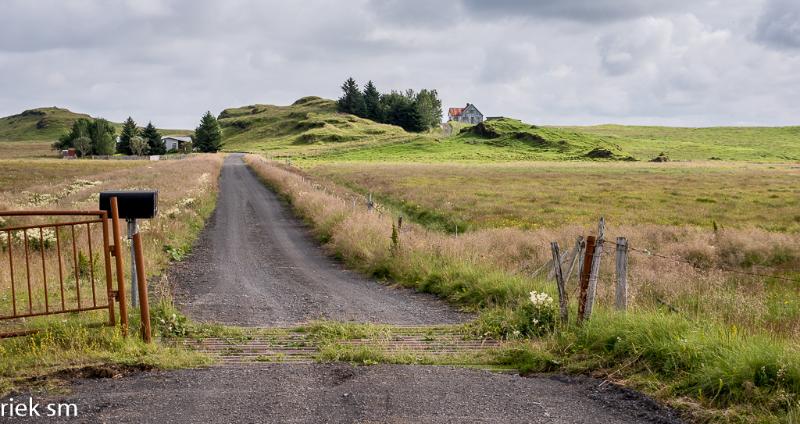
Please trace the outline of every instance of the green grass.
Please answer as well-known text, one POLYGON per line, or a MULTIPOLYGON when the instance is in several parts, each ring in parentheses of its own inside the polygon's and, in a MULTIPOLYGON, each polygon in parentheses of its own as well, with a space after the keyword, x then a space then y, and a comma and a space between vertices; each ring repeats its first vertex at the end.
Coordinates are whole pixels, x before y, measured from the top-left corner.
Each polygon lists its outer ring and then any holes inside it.
POLYGON ((62 134, 67 131, 78 118, 90 118, 89 115, 72 112, 66 109, 54 107, 46 107, 28 110, 16 115, 0 118, 0 141, 56 140, 62 134))
POLYGON ((639 160, 649 160, 664 152, 671 160, 737 160, 773 162, 800 161, 800 126, 782 127, 724 127, 690 128, 647 126, 602 125, 598 126, 568 127, 566 129, 587 134, 606 137, 639 160))

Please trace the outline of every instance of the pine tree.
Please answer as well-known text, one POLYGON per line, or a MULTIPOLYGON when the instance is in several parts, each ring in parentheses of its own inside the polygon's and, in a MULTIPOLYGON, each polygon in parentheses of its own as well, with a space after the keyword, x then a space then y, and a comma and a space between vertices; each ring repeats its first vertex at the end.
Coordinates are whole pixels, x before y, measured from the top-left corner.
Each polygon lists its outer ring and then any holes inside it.
POLYGON ((370 80, 364 88, 363 96, 365 105, 365 117, 377 122, 383 122, 384 118, 383 108, 381 107, 380 98, 380 94, 371 80, 370 80))
POLYGON ((352 77, 346 80, 342 86, 343 96, 338 101, 337 106, 339 111, 341 112, 353 114, 357 116, 364 117, 366 112, 364 97, 357 84, 352 77))
POLYGON ((150 121, 141 133, 142 138, 143 138, 148 142, 149 148, 149 153, 155 155, 162 155, 166 153, 166 148, 165 144, 161 141, 161 135, 154 125, 150 121))
POLYGON ((217 120, 209 111, 202 117, 200 125, 196 128, 193 142, 195 147, 202 152, 216 152, 220 150, 223 145, 221 129, 217 120))
POLYGON ((138 135, 138 130, 136 124, 132 118, 128 117, 124 123, 120 135, 120 140, 116 147, 116 152, 126 155, 131 155, 132 153, 130 146, 130 142, 132 138, 138 135))

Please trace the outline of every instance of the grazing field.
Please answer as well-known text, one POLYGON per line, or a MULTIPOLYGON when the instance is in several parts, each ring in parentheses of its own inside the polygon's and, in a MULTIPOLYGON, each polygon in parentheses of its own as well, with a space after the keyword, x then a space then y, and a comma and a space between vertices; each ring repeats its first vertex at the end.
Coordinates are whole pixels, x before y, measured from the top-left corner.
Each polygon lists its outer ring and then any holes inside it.
POLYGON ((480 228, 514 227, 527 229, 554 228, 569 224, 593 224, 601 214, 615 225, 651 224, 693 225, 710 229, 715 225, 721 228, 756 228, 779 232, 800 233, 800 166, 787 164, 770 165, 714 162, 684 163, 658 163, 538 162, 471 164, 333 163, 312 164, 308 169, 311 174, 351 188, 361 193, 372 192, 377 198, 397 207, 403 213, 428 225, 452 232, 457 224, 461 230, 480 228))
POLYGON ((739 160, 773 162, 800 161, 800 126, 784 127, 725 127, 691 128, 644 126, 602 125, 596 126, 570 127, 566 129, 609 138, 623 149, 643 160, 653 158, 662 152, 674 160, 739 160))
POLYGON ((59 153, 53 150, 51 146, 52 142, 44 141, 6 141, 4 142, 0 142, 0 156, 4 159, 35 158, 58 158, 59 153))
MULTIPOLYGON (((0 210, 38 209, 83 210, 96 210, 100 190, 154 189, 159 191, 159 217, 141 223, 147 272, 152 276, 158 276, 172 260, 178 260, 188 253, 192 242, 213 210, 216 198, 217 184, 222 158, 215 155, 197 155, 184 160, 161 161, 17 160, 0 161, 0 210)), ((38 328, 40 332, 29 337, 0 340, 0 394, 10 389, 18 378, 40 374, 67 367, 98 363, 170 367, 205 363, 204 357, 156 344, 147 346, 137 340, 134 329, 131 337, 124 339, 117 328, 87 328, 86 324, 98 324, 107 320, 107 314, 100 311, 29 319, 24 322, 0 321, 0 330, 38 328)), ((166 281, 151 283, 151 312, 156 335, 180 331, 172 313, 170 291, 166 281)), ((11 301, 7 251, 8 238, 4 237, 0 244, 0 311, 7 313, 11 301)), ((59 269, 53 243, 47 242, 43 246, 48 270, 59 269)), ((29 270, 17 269, 17 288, 21 289, 20 281, 29 273, 34 284, 41 281, 38 265, 29 270)), ((81 270, 77 282, 68 274, 64 283, 68 289, 83 284, 83 300, 87 299, 85 272, 81 270)), ((4 218, 0 225, 4 227, 44 221, 38 218, 4 218)), ((58 283, 49 279, 51 305, 57 304, 58 283)), ((33 308, 39 308, 45 299, 38 287, 32 300, 33 308)), ((104 270, 96 268, 96 278, 102 282, 104 270)), ((17 246, 12 253, 20 256, 19 240, 13 240, 17 246)), ((101 235, 98 231, 91 237, 98 241, 101 235)), ((85 249, 79 240, 78 246, 82 253, 85 249)), ((86 254, 86 262, 91 263, 90 255, 86 254)), ((135 318, 130 325, 137 326, 135 318)))
POLYGON ((779 167, 721 164, 711 167, 674 164, 667 166, 603 163, 454 165, 450 164, 417 164, 309 163, 305 180, 297 169, 251 156, 247 161, 265 181, 287 196, 294 208, 310 222, 332 253, 360 271, 435 294, 481 312, 473 332, 520 341, 517 345, 497 352, 496 363, 533 371, 592 372, 646 391, 687 411, 700 421, 741 422, 780 422, 797 416, 800 399, 800 282, 800 236, 791 220, 781 221, 782 214, 792 210, 797 193, 791 182, 798 172, 790 166, 779 167), (552 309, 531 304, 529 293, 534 290, 556 297, 555 284, 542 273, 534 275, 551 257, 549 242, 555 240, 568 250, 578 235, 591 235, 598 215, 610 213, 606 237, 626 236, 634 249, 629 256, 629 310, 624 314, 613 311, 614 283, 613 244, 601 264, 596 311, 587 325, 575 326, 577 283, 574 276, 567 286, 572 320, 569 326, 558 328, 552 309), (520 225, 537 210, 536 203, 506 202, 504 197, 524 191, 523 198, 547 195, 554 204, 561 188, 561 203, 577 207, 583 203, 577 196, 597 196, 596 186, 609 178, 624 186, 639 185, 640 196, 654 196, 653 206, 633 198, 616 207, 611 194, 591 198, 592 205, 550 224, 520 225), (732 178, 746 186, 732 195, 743 199, 728 216, 721 212, 718 228, 702 219, 710 202, 696 201, 700 193, 732 178), (348 190, 378 193, 378 212, 369 213, 363 205, 363 196, 348 190), (687 197, 675 207, 658 200, 670 196, 667 186, 683 191, 687 197), (542 178, 555 178, 540 186, 529 173, 537 166, 543 166, 542 178), (445 232, 454 221, 470 224, 473 231, 445 232), (758 205, 775 200, 770 189, 778 189, 779 212, 758 205), (395 237, 397 213, 407 218, 395 237), (736 213, 749 212, 741 224, 734 225, 736 213), (496 213, 512 219, 482 221, 496 213), (761 222, 778 219, 771 231, 761 222), (650 171, 658 182, 647 184, 650 171), (491 202, 489 209, 482 209, 479 202, 491 202), (683 222, 673 210, 684 211, 683 222), (752 209, 766 214, 762 221, 752 209), (484 192, 477 202, 473 192, 484 192), (452 203, 445 208, 435 209, 444 202, 452 203))

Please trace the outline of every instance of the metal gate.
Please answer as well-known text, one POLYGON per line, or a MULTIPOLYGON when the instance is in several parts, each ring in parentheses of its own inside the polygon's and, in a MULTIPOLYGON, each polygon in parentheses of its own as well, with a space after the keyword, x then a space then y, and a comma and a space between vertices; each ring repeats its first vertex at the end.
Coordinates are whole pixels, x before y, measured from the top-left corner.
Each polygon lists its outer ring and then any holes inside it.
POLYGON ((108 310, 108 325, 116 326, 115 302, 119 303, 122 332, 127 334, 127 317, 121 248, 120 223, 114 201, 110 219, 106 211, 0 211, 3 222, 13 222, 0 228, 0 338, 28 334, 36 330, 18 329, 24 318, 99 310, 108 310), (113 266, 117 275, 112 274, 112 255, 115 260, 113 266), (117 281, 117 289, 113 289, 115 276, 117 281))

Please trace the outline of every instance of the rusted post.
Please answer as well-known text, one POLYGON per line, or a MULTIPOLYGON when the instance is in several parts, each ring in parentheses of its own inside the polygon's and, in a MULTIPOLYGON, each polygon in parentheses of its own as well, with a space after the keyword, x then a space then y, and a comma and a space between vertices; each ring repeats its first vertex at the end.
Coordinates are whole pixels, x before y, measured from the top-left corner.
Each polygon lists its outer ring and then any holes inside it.
POLYGON ((115 265, 117 277, 117 298, 119 303, 120 315, 120 323, 123 336, 127 336, 128 328, 128 321, 126 297, 122 256, 121 235, 120 223, 117 198, 113 196, 110 200, 110 204, 112 215, 112 227, 114 243, 114 249, 115 265))
POLYGON ((142 339, 147 343, 151 343, 151 331, 148 296, 141 237, 141 234, 137 232, 133 236, 133 243, 135 254, 135 262, 137 281, 139 292, 139 298, 141 322, 141 331, 142 339))
POLYGON ((592 262, 592 258, 594 254, 596 240, 594 236, 588 236, 586 239, 586 244, 580 277, 580 288, 578 312, 577 320, 579 324, 583 321, 586 304, 590 273, 591 273, 592 262))
POLYGON ((553 263, 554 275, 556 280, 559 298, 560 317, 563 325, 568 324, 568 303, 567 294, 564 281, 560 259, 559 244, 555 241, 551 243, 551 247, 553 259, 553 263))
MULTIPOLYGON (((103 245, 105 268, 107 299, 109 307, 109 325, 112 326, 116 325, 113 289, 113 280, 111 266, 111 248, 109 238, 108 214, 103 212, 102 221, 103 245)), ((63 288, 62 290, 62 298, 63 296, 63 288)))
POLYGON ((589 319, 592 313, 597 291, 597 285, 598 281, 604 241, 605 220, 601 217, 599 221, 598 233, 591 262, 591 270, 589 278, 587 296, 584 312, 584 319, 589 319))
POLYGON ((616 309, 623 311, 627 309, 627 265, 628 259, 627 255, 628 251, 628 243, 626 237, 617 237, 616 242, 616 280, 615 303, 616 309))

